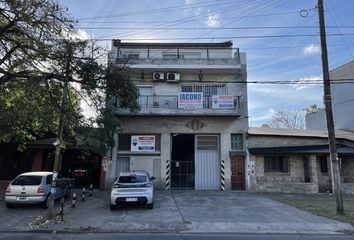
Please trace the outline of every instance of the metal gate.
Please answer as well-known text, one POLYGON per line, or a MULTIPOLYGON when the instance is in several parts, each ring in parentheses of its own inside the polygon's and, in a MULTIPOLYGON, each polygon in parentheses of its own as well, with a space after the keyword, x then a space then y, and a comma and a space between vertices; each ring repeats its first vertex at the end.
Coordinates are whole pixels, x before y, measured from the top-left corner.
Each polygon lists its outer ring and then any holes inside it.
POLYGON ((220 168, 219 145, 219 137, 216 135, 196 135, 196 139, 195 163, 195 190, 220 190, 220 168))

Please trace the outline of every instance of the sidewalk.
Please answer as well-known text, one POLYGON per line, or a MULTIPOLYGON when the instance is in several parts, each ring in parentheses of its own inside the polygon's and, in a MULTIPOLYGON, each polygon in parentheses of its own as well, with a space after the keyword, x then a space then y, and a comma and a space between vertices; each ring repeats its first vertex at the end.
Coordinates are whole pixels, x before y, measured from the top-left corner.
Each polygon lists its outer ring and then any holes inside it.
MULTIPOLYGON (((76 208, 70 208, 70 201, 66 202, 64 222, 48 222, 38 225, 33 225, 37 214, 44 214, 45 210, 31 207, 15 209, 6 209, 7 214, 15 215, 11 220, 20 218, 22 223, 18 225, 7 226, 2 220, 0 224, 0 231, 14 231, 77 232, 149 232, 172 233, 290 233, 317 234, 333 234, 354 230, 351 225, 313 215, 267 197, 267 195, 239 192, 197 191, 156 192, 154 209, 150 210, 143 207, 132 207, 113 211, 109 210, 109 191, 95 191, 93 197, 88 198, 85 202, 81 202, 79 193, 76 208), (24 218, 24 214, 31 214, 32 217, 24 218), (28 222, 26 227, 22 222, 28 222)), ((0 211, 1 216, 5 213, 0 211)))

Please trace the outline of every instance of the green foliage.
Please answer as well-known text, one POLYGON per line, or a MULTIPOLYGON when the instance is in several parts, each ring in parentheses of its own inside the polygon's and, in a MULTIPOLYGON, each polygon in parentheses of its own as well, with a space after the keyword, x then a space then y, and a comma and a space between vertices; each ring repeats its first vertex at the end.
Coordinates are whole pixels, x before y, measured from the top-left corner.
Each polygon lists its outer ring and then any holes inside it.
POLYGON ((71 86, 69 96, 70 107, 64 115, 64 141, 71 143, 87 142, 83 146, 101 153, 108 147, 112 145, 112 137, 119 125, 117 118, 110 107, 110 99, 116 99, 122 106, 134 111, 138 108, 137 98, 138 94, 135 85, 129 80, 129 73, 126 68, 118 69, 104 66, 99 60, 105 52, 100 50, 95 44, 73 38, 75 32, 72 27, 74 21, 68 17, 65 10, 53 0, 0 0, 0 142, 15 142, 23 149, 26 142, 48 137, 59 136, 59 123, 64 82, 71 86), (87 100, 99 114, 98 118, 88 122, 80 121, 79 98, 87 100), (80 136, 87 134, 84 138, 80 136))
MULTIPOLYGON (((27 142, 43 138, 52 137, 56 135, 56 130, 58 125, 59 105, 62 95, 62 88, 61 84, 53 83, 46 85, 40 82, 24 80, 18 80, 7 83, 4 87, 0 89, 0 142, 12 142, 18 144, 19 149, 24 149, 27 142)), ((68 139, 72 138, 74 128, 79 122, 81 117, 78 112, 79 102, 75 94, 71 91, 68 111, 66 123, 65 134, 68 139)))
POLYGON ((302 110, 307 114, 317 112, 323 109, 321 108, 319 108, 316 104, 312 104, 302 110))

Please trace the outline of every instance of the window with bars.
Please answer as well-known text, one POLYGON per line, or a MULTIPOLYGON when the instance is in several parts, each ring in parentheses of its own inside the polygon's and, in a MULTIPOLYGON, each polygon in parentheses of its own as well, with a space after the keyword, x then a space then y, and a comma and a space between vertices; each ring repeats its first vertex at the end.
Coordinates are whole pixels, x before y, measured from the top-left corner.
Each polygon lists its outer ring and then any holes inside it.
POLYGON ((289 170, 288 164, 289 166, 288 160, 286 157, 282 156, 265 156, 264 159, 264 172, 288 172, 289 170))
POLYGON ((243 150, 243 134, 231 134, 231 150, 243 150))
POLYGON ((215 95, 227 95, 227 91, 226 86, 225 84, 196 84, 192 85, 182 85, 181 87, 181 91, 184 92, 203 92, 203 96, 205 97, 209 97, 215 95))
POLYGON ((147 86, 138 86, 139 94, 141 96, 149 96, 154 95, 154 91, 153 86, 149 85, 145 85, 147 86))

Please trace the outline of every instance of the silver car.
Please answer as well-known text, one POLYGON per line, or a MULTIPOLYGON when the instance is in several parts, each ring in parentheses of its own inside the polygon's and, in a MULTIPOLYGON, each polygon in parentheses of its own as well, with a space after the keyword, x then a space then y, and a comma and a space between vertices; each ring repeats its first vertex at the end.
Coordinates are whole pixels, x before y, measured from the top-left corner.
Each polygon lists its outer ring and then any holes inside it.
MULTIPOLYGON (((49 202, 48 197, 51 193, 51 188, 52 182, 53 172, 28 172, 18 175, 7 187, 5 193, 5 201, 6 207, 10 208, 15 205, 26 204, 39 204, 46 208, 48 207, 49 202)), ((70 185, 65 185, 66 181, 60 181, 65 179, 58 175, 57 180, 57 186, 56 191, 54 194, 55 199, 62 197, 62 196, 69 197, 70 193, 70 185), (64 184, 63 189, 60 184, 64 184)))
POLYGON ((154 187, 152 181, 156 178, 150 177, 147 171, 129 171, 127 172, 121 172, 115 181, 113 185, 111 190, 110 203, 110 209, 113 210, 120 206, 124 205, 128 203, 138 203, 146 205, 149 209, 153 209, 154 193, 154 187))

